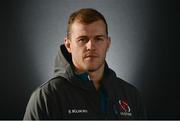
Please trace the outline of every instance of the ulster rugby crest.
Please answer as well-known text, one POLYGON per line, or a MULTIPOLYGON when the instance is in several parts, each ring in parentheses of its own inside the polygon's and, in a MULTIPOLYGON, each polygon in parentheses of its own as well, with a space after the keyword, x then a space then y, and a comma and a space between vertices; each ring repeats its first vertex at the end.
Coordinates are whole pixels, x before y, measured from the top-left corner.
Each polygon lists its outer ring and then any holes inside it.
POLYGON ((120 114, 122 116, 132 116, 131 110, 130 106, 129 106, 127 101, 121 100, 119 100, 119 104, 120 114))

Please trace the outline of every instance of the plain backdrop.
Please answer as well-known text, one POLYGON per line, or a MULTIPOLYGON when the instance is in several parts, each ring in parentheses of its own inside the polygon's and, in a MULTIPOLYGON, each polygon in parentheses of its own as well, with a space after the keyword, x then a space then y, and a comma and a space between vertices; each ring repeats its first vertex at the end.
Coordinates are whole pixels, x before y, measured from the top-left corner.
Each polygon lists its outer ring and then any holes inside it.
POLYGON ((155 0, 15 0, 17 1, 2 2, 1 7, 3 14, 1 14, 1 57, 0 102, 0 119, 22 119, 24 114, 27 103, 33 91, 44 82, 47 81, 53 77, 53 72, 54 60, 60 45, 63 41, 66 34, 66 30, 67 20, 70 14, 74 11, 81 8, 94 8, 101 12, 106 18, 109 28, 109 36, 111 37, 112 43, 107 55, 107 61, 109 65, 116 73, 119 77, 132 84, 138 88, 142 95, 147 111, 149 119, 180 119, 180 113, 179 109, 180 105, 179 84, 179 60, 178 62, 179 55, 178 40, 180 39, 179 34, 179 5, 177 1, 155 0))

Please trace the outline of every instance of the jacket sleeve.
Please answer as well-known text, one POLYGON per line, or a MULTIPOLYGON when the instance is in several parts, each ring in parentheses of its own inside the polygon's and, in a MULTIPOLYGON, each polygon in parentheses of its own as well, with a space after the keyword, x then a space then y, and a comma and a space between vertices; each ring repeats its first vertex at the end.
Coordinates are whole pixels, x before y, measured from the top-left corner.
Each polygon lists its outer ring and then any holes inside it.
POLYGON ((143 100, 140 92, 138 91, 136 91, 137 101, 137 115, 136 119, 145 120, 147 119, 147 116, 144 103, 143 104, 143 100))
POLYGON ((37 120, 44 119, 48 119, 48 115, 47 102, 47 97, 45 93, 43 92, 42 91, 42 90, 38 88, 31 96, 26 108, 26 110, 24 116, 24 120, 37 120))

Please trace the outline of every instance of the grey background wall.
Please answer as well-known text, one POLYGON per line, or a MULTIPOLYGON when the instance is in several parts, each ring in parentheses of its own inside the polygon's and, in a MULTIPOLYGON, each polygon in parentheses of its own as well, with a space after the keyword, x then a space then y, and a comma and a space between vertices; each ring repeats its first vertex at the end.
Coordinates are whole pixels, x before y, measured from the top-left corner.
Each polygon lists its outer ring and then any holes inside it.
POLYGON ((178 63, 179 51, 177 42, 180 39, 179 34, 179 6, 177 1, 155 0, 72 0, 17 0, 15 1, 3 2, 2 5, 3 14, 1 16, 2 31, 1 42, 1 65, 0 106, 0 119, 22 119, 25 109, 27 103, 31 94, 39 85, 53 77, 53 69, 54 59, 61 43, 62 45, 66 32, 66 24, 68 17, 73 11, 83 7, 88 7, 95 8, 103 14, 107 20, 109 27, 109 34, 112 40, 112 44, 107 56, 107 61, 112 69, 114 69, 119 77, 136 86, 141 91, 147 110, 149 119, 180 119, 178 106, 180 108, 179 81, 179 76, 178 63))

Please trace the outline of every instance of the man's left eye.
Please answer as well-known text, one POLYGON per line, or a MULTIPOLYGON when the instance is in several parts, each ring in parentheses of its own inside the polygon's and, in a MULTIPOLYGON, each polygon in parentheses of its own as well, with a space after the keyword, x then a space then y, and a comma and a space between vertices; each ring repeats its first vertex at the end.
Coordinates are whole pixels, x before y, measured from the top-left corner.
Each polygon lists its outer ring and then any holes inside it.
POLYGON ((96 41, 103 41, 103 39, 101 38, 96 38, 96 41))

